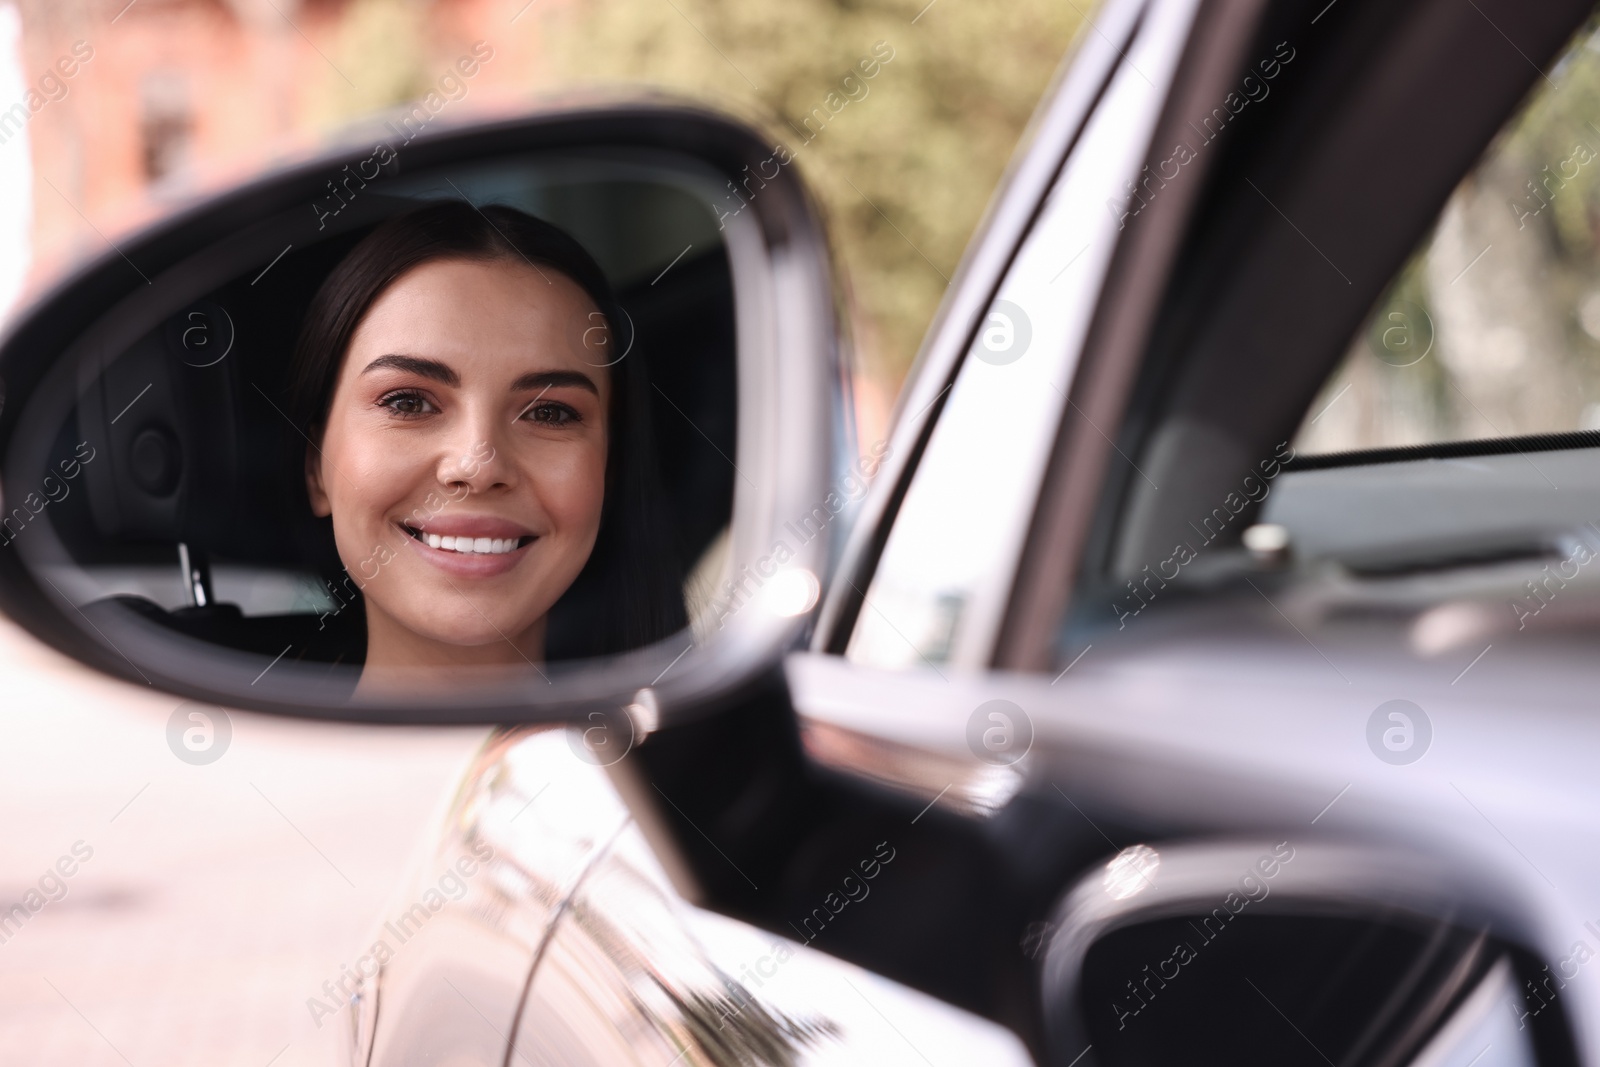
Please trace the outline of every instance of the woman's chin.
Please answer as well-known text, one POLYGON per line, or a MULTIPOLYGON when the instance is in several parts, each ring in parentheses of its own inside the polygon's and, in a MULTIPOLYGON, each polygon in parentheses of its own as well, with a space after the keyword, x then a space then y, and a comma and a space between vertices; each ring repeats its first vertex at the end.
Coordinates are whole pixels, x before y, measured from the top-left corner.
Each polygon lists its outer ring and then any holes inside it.
POLYGON ((460 697, 464 691, 479 689, 490 690, 508 684, 518 684, 535 677, 540 669, 535 663, 519 660, 514 663, 492 663, 450 664, 425 666, 386 664, 368 664, 361 675, 356 694, 365 697, 412 698, 434 699, 444 693, 460 697))
POLYGON ((454 626, 440 626, 438 620, 430 620, 429 624, 409 627, 416 636, 439 647, 440 659, 468 664, 499 661, 520 662, 528 658, 521 647, 527 643, 524 636, 528 626, 525 620, 506 620, 502 627, 492 611, 466 619, 460 619, 454 626))
POLYGON ((401 604, 386 597, 368 599, 368 663, 399 667, 523 665, 542 662, 543 636, 542 615, 530 618, 525 608, 510 611, 500 596, 469 597, 447 587, 435 592, 411 586, 401 604))

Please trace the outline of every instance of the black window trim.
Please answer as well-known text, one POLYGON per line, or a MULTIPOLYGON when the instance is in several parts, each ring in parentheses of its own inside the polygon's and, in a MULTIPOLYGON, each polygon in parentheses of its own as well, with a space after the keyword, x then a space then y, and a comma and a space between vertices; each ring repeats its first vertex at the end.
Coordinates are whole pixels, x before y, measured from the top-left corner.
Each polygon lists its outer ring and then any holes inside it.
POLYGON ((1314 454, 1297 453, 1282 465, 1283 473, 1428 460, 1583 449, 1600 448, 1600 430, 1580 430, 1503 437, 1449 441, 1314 454))

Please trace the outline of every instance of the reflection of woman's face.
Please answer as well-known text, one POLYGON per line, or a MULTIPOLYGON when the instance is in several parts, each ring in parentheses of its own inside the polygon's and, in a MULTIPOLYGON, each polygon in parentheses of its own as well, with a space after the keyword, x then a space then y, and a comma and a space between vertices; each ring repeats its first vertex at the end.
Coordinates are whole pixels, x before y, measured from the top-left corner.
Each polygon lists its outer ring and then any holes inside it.
POLYGON ((596 540, 604 498, 610 382, 606 370, 585 360, 575 339, 599 316, 591 298, 565 275, 518 261, 436 260, 411 269, 378 297, 353 334, 338 377, 320 445, 308 458, 308 484, 315 513, 331 516, 339 555, 367 599, 368 668, 536 662, 542 658, 545 614, 583 569, 596 540))

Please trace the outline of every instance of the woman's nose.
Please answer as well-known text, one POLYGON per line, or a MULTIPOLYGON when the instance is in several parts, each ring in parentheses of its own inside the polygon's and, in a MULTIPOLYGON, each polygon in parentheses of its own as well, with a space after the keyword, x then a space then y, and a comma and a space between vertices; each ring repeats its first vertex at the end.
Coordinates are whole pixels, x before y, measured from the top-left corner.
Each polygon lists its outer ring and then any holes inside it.
POLYGON ((498 487, 509 487, 515 484, 515 468, 511 463, 496 428, 484 420, 472 420, 467 432, 455 435, 439 464, 439 480, 447 486, 463 486, 473 493, 485 492, 498 487))

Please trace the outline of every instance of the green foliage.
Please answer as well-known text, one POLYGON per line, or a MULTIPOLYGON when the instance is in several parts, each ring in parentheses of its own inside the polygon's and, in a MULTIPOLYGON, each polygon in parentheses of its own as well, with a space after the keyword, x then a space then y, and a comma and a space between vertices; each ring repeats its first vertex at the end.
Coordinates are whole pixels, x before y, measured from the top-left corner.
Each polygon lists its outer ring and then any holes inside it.
POLYGON ((923 11, 924 0, 596 0, 547 13, 541 24, 556 83, 564 85, 640 83, 696 98, 752 120, 789 149, 827 214, 838 260, 850 287, 857 344, 868 370, 896 385, 909 365, 929 320, 1033 109, 1086 14, 1086 8, 1050 0, 1021 0, 1003 5, 961 0, 940 0, 923 11), (859 80, 850 99, 840 86, 880 41, 894 56, 872 78, 859 80), (806 116, 827 105, 830 92, 839 92, 847 103, 806 143, 806 116))
POLYGON ((1455 192, 1439 222, 1376 305, 1359 340, 1310 410, 1320 413, 1351 389, 1350 397, 1320 428, 1303 427, 1300 441, 1316 451, 1587 428, 1600 410, 1600 18, 1592 18, 1545 73, 1534 80, 1523 103, 1455 192), (1405 363, 1409 345, 1435 342, 1428 357, 1405 363))
POLYGON ((327 69, 321 71, 322 91, 312 98, 311 126, 325 130, 351 118, 395 107, 425 93, 429 86, 424 72, 428 64, 425 12, 416 4, 402 0, 352 0, 341 16, 330 44, 322 46, 327 69))
MULTIPOLYGON (((1600 20, 1592 20, 1550 73, 1549 79, 1536 83, 1527 106, 1497 147, 1502 158, 1526 173, 1526 177, 1550 202, 1551 216, 1549 224, 1562 252, 1586 266, 1597 260, 1597 227, 1600 223, 1600 35, 1600 20), (1580 165, 1573 152, 1581 145, 1589 149, 1593 161, 1580 165), (1558 186, 1552 196, 1545 179, 1558 186)), ((1530 207, 1538 206, 1533 191, 1524 186, 1524 203, 1530 207)))

